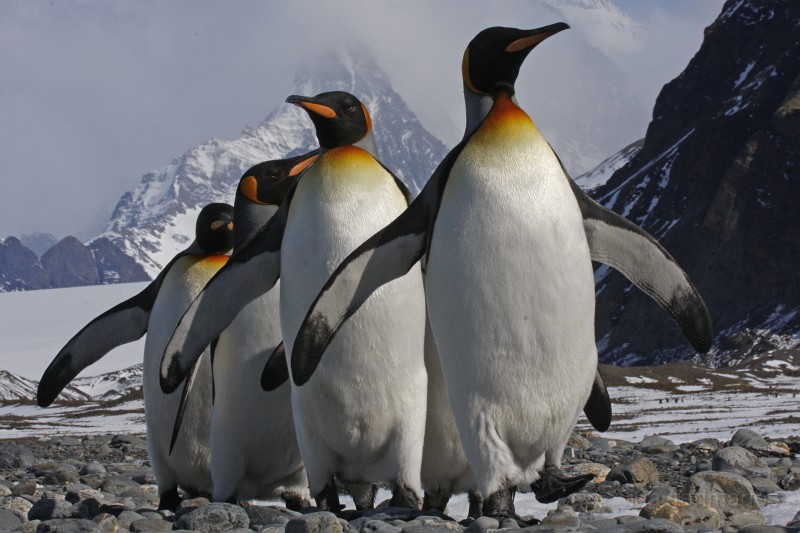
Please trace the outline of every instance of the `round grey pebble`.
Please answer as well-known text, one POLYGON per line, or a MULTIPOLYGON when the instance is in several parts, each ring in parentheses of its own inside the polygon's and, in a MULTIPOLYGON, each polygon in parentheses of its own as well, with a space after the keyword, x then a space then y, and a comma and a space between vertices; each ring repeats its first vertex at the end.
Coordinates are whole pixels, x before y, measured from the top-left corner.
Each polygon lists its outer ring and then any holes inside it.
POLYGON ((36 501, 28 511, 27 516, 28 520, 33 520, 38 519, 44 521, 57 518, 69 518, 71 515, 73 504, 65 500, 56 500, 49 498, 42 498, 36 501))
POLYGON ((4 442, 0 444, 0 469, 5 470, 9 470, 17 468, 27 468, 33 465, 36 459, 30 449, 20 444, 4 442))
POLYGON ((133 532, 146 533, 154 533, 170 531, 173 529, 173 523, 163 520, 148 518, 132 521, 128 529, 133 532))
POLYGON ((43 521, 39 524, 36 530, 37 533, 94 533, 100 531, 100 526, 91 520, 81 519, 58 518, 58 519, 43 521))
POLYGON ((210 503, 179 517, 175 524, 175 528, 194 530, 204 533, 209 533, 225 531, 238 528, 249 528, 250 519, 244 509, 234 504, 222 503, 210 503))
POLYGON ((22 520, 14 513, 6 509, 0 509, 0 531, 9 531, 14 529, 18 526, 22 524, 22 520))
POLYGON ((465 533, 476 533, 485 532, 491 529, 496 529, 500 527, 499 521, 493 518, 487 516, 483 516, 476 519, 465 529, 465 533))
POLYGON ((80 471, 80 475, 95 474, 103 474, 107 473, 106 468, 100 463, 96 461, 91 461, 85 464, 84 464, 80 471))
POLYGON ((286 533, 315 533, 320 532, 343 533, 344 529, 338 518, 332 513, 324 511, 320 512, 315 512, 291 519, 286 525, 285 529, 286 533))

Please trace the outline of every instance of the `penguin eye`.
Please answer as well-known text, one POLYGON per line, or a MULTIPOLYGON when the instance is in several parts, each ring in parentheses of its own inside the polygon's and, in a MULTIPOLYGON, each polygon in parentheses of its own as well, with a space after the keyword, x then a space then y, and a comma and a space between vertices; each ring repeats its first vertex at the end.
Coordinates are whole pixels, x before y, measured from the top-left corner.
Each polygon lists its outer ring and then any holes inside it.
POLYGON ((354 113, 356 111, 356 107, 355 105, 351 105, 345 104, 344 107, 344 111, 350 114, 354 113))

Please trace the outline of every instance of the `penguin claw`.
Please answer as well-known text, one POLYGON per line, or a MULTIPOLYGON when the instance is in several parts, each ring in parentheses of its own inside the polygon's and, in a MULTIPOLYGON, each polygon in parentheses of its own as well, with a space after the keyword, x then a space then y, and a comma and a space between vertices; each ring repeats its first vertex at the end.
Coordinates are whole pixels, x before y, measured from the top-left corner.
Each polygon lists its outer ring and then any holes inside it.
POLYGON ((593 480, 595 476, 591 473, 570 477, 563 476, 557 467, 547 467, 541 473, 540 479, 533 483, 531 487, 537 499, 540 503, 551 503, 578 491, 582 489, 589 481, 593 480))

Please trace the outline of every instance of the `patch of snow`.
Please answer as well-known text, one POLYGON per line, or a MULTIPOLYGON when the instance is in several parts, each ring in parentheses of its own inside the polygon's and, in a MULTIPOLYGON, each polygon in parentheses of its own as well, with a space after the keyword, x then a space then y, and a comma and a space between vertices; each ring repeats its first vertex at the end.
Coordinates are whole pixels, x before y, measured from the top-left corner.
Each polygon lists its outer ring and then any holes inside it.
POLYGON ((734 83, 734 88, 738 87, 747 77, 755 65, 757 61, 751 61, 746 65, 744 69, 740 74, 736 81, 734 83))
POLYGON ((706 390, 709 387, 702 385, 680 385, 674 388, 679 391, 684 392, 694 392, 706 390))
POLYGON ((644 376, 638 377, 628 376, 624 379, 629 383, 635 384, 648 383, 657 383, 658 380, 644 376))

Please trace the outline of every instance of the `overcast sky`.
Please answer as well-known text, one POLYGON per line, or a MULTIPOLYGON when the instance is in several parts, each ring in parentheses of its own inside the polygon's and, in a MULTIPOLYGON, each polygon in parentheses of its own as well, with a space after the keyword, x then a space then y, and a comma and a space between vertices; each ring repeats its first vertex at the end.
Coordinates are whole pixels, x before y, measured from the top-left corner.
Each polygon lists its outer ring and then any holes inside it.
MULTIPOLYGON (((369 46, 393 84, 425 126, 450 146, 458 140, 463 128, 460 63, 464 47, 476 32, 491 25, 534 27, 555 22, 563 16, 573 29, 560 40, 581 39, 600 51, 625 75, 642 111, 630 119, 627 143, 643 136, 656 95, 663 84, 678 75, 701 44, 703 29, 719 14, 723 0, 617 0, 621 16, 599 19, 585 4, 611 4, 610 0, 572 0, 548 4, 531 0, 391 0, 266 2, 260 0, 215 2, 191 0, 116 2, 101 0, 4 0, 0 5, 0 237, 43 231, 62 237, 72 233, 86 237, 101 230, 120 194, 136 186, 143 173, 164 165, 188 149, 210 138, 234 139, 245 126, 256 126, 287 96, 297 63, 354 36, 369 46)), ((555 87, 548 100, 559 101, 564 84, 555 87)), ((550 47, 549 64, 558 65, 557 47, 550 47)), ((522 73, 532 77, 531 68, 526 64, 522 73)), ((568 82, 571 73, 558 72, 568 82)), ((521 102, 525 95, 518 85, 521 102)))

